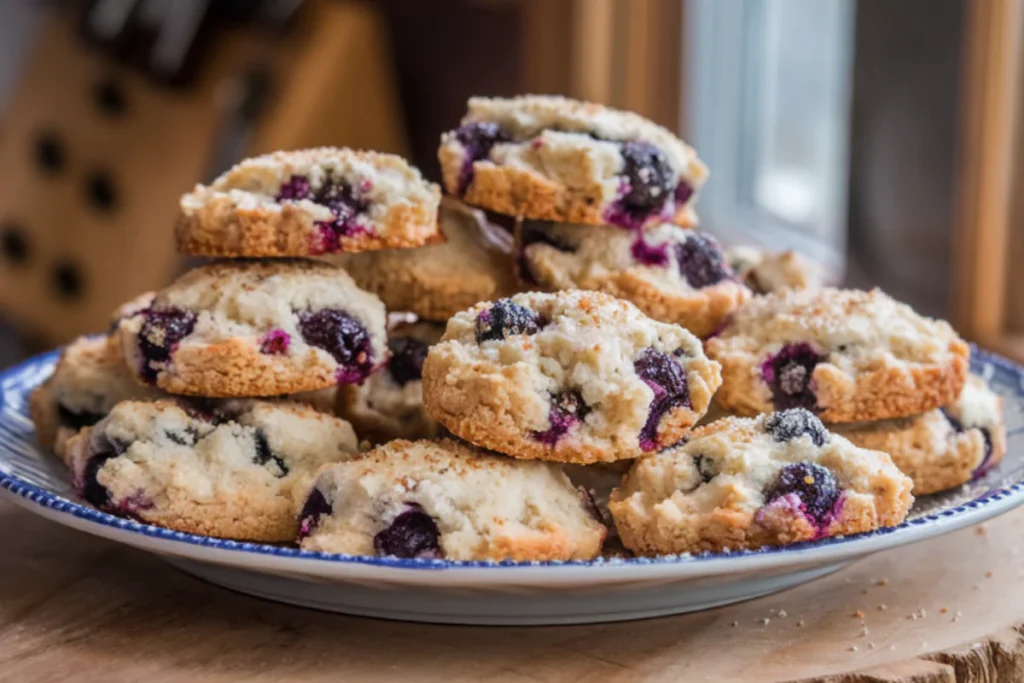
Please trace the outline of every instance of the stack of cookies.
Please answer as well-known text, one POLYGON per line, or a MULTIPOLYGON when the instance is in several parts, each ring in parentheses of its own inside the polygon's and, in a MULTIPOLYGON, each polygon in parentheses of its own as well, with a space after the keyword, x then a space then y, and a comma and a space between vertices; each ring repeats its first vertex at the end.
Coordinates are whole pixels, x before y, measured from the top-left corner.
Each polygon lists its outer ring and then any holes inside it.
POLYGON ((183 196, 175 240, 182 254, 221 258, 189 271, 163 290, 145 296, 116 312, 110 335, 80 339, 66 350, 51 379, 32 396, 32 411, 42 443, 66 458, 77 491, 95 507, 184 531, 257 541, 294 541, 297 531, 295 490, 308 482, 319 467, 357 454, 359 441, 349 422, 334 416, 337 387, 362 383, 389 361, 385 307, 376 296, 359 288, 341 268, 308 258, 326 253, 415 246, 440 239, 436 222, 440 191, 398 156, 324 148, 268 155, 244 161, 215 180, 183 196))
POLYGON ((80 339, 66 350, 53 375, 31 398, 39 439, 69 462, 78 494, 99 509, 183 531, 253 541, 292 542, 309 551, 460 560, 585 560, 597 557, 614 531, 628 552, 647 555, 753 548, 875 530, 903 522, 916 494, 955 486, 992 468, 1005 450, 998 399, 978 377, 967 380, 968 348, 946 323, 926 319, 880 293, 825 289, 795 257, 735 254, 736 273, 714 239, 697 231, 694 198, 708 171, 674 134, 636 115, 557 97, 528 96, 509 99, 474 98, 460 127, 442 136, 439 154, 447 197, 397 156, 337 149, 283 152, 244 161, 211 183, 182 196, 176 244, 184 254, 220 258, 115 311, 111 334, 80 339))

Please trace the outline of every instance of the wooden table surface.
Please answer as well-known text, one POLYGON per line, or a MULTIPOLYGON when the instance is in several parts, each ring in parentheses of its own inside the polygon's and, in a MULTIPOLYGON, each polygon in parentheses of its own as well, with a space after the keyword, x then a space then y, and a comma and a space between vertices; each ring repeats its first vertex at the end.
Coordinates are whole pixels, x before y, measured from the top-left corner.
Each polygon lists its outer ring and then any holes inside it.
POLYGON ((0 680, 33 681, 395 681, 782 681, 806 679, 836 681, 1024 681, 1024 509, 979 527, 863 560, 831 576, 776 595, 700 613, 620 624, 561 627, 465 627, 420 625, 335 615, 274 604, 216 588, 176 571, 152 556, 61 527, 0 501, 0 659, 0 680))

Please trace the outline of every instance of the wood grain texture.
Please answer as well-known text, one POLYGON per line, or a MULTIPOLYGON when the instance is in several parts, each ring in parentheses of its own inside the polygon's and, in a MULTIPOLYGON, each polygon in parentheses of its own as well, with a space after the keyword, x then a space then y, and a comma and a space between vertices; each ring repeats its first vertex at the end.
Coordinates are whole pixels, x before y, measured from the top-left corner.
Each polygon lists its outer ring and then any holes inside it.
POLYGON ((1007 253, 1015 191, 1015 155, 1019 133, 1021 62, 1024 39, 1024 4, 1005 0, 979 0, 965 4, 964 62, 961 77, 962 125, 959 144, 959 176, 955 190, 954 265, 954 326, 970 339, 997 340, 1005 334, 1007 294, 1013 296, 1008 275, 1007 253))
POLYGON ((151 556, 60 527, 0 502, 0 664, 4 680, 153 681, 390 681, 394 680, 479 681, 828 681, 834 683, 933 683, 943 681, 1024 681, 1024 510, 992 521, 979 533, 974 529, 863 560, 827 578, 774 596, 695 614, 628 623, 569 627, 501 628, 418 625, 341 616, 277 605, 221 590, 180 573, 151 556))

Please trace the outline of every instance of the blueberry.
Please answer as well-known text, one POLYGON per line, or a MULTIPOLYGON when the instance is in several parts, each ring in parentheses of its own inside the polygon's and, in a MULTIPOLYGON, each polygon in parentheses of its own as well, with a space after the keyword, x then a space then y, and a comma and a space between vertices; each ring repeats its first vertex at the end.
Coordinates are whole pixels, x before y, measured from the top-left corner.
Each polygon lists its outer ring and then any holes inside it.
MULTIPOLYGON (((990 431, 984 428, 978 428, 983 437, 985 446, 983 460, 973 472, 973 478, 980 477, 987 473, 992 466, 991 462, 992 452, 992 439, 990 431)), ((957 419, 943 409, 942 414, 950 424, 956 433, 960 433, 965 431, 963 424, 957 419)))
POLYGON ((790 494, 795 494, 800 500, 807 515, 820 525, 826 524, 831 516, 840 494, 838 484, 830 471, 819 465, 809 462, 800 462, 784 467, 765 496, 768 503, 790 494))
POLYGON ((373 539, 374 548, 377 554, 393 556, 401 558, 438 558, 443 555, 439 543, 440 532, 432 517, 425 512, 422 507, 414 503, 407 503, 407 509, 395 517, 390 526, 379 532, 373 539))
POLYGON ((641 450, 648 451, 657 448, 657 432, 661 419, 672 410, 680 406, 689 407, 690 402, 686 372, 682 365, 672 356, 649 347, 642 351, 634 361, 634 369, 637 374, 654 392, 654 399, 649 409, 648 418, 639 435, 641 450))
POLYGON ((814 368, 826 358, 822 355, 816 352, 810 344, 803 342, 787 344, 777 353, 769 357, 761 366, 762 377, 771 390, 775 408, 779 410, 794 408, 805 408, 812 411, 817 410, 817 399, 811 386, 814 368))
POLYGON ((642 232, 638 232, 631 246, 631 254, 634 260, 642 265, 662 267, 668 265, 668 245, 664 243, 651 245, 646 241, 642 232))
POLYGON ((765 430, 772 435, 775 441, 785 443, 805 435, 810 437, 815 446, 823 446, 829 438, 829 433, 819 418, 804 408, 793 408, 769 415, 765 420, 765 430))
POLYGON ((515 262, 516 274, 520 281, 528 285, 535 285, 539 284, 536 278, 531 271, 526 253, 526 248, 534 244, 546 244, 561 252, 570 253, 577 251, 575 247, 560 240, 551 233, 547 227, 551 224, 537 221, 524 221, 520 226, 517 235, 517 253, 515 262))
POLYGON ((716 284, 732 275, 719 244, 712 238, 706 235, 695 233, 689 233, 685 242, 677 245, 676 252, 678 265, 680 272, 690 285, 695 288, 702 288, 716 284))
POLYGON ((269 444, 265 433, 261 430, 257 429, 254 436, 255 448, 255 454, 253 458, 253 463, 264 467, 268 467, 277 478, 283 478, 289 473, 289 469, 285 463, 279 456, 274 453, 269 444))
POLYGON ((703 483, 708 483, 719 474, 717 461, 707 456, 701 455, 693 456, 694 465, 698 472, 703 483))
POLYGON ((568 390, 552 397, 549 413, 550 428, 541 432, 534 432, 530 435, 536 440, 552 447, 589 413, 590 409, 585 402, 580 392, 576 390, 568 390))
POLYGON ((369 232, 368 228, 357 221, 358 217, 366 212, 371 203, 359 197, 351 185, 343 181, 338 181, 328 178, 321 187, 310 195, 308 181, 304 186, 299 185, 295 191, 298 196, 292 197, 279 196, 279 200, 307 198, 329 209, 333 218, 327 221, 320 221, 315 224, 318 229, 317 243, 313 246, 316 253, 336 252, 339 248, 341 237, 353 236, 362 232, 369 232), (304 188, 306 194, 300 194, 304 188))
POLYGON ((393 337, 388 340, 388 347, 392 354, 388 364, 388 371, 395 382, 401 386, 413 381, 419 381, 422 377, 422 369, 430 347, 425 343, 417 339, 409 337, 393 337))
POLYGON ((322 492, 318 488, 313 488, 304 504, 299 516, 299 524, 298 541, 310 535, 315 530, 319 523, 322 516, 328 515, 334 510, 322 492))
POLYGON ((191 447, 195 445, 198 439, 198 432, 193 427, 182 430, 164 431, 166 438, 176 444, 182 446, 191 447))
POLYGON ((513 335, 524 334, 528 335, 537 333, 542 326, 540 316, 535 312, 508 299, 500 299, 479 314, 476 323, 476 341, 480 343, 491 340, 501 340, 513 335))
POLYGON ((99 509, 109 509, 111 505, 110 492, 98 480, 97 475, 107 461, 119 456, 127 450, 127 444, 119 443, 97 435, 92 446, 93 453, 86 462, 81 480, 76 482, 79 494, 90 504, 99 509))
POLYGON ((58 403, 58 421, 61 426, 77 431, 95 424, 104 416, 101 414, 85 411, 74 412, 61 403, 58 403))
POLYGON ((497 124, 489 122, 474 122, 463 125, 453 133, 464 148, 466 157, 460 174, 459 191, 460 196, 464 196, 473 179, 473 164, 478 161, 487 159, 493 147, 498 143, 507 142, 511 139, 507 132, 497 124))
POLYGON ((335 309, 321 309, 313 311, 304 311, 299 314, 299 329, 303 339, 312 346, 322 349, 332 356, 341 367, 339 373, 339 381, 346 383, 360 381, 370 374, 373 364, 372 340, 366 327, 345 312, 335 309))
POLYGON ((624 164, 623 173, 629 184, 629 189, 621 201, 627 213, 648 215, 659 212, 666 201, 673 193, 677 185, 671 165, 666 155, 658 148, 650 143, 635 140, 622 143, 621 152, 624 164))
POLYGON ((263 337, 260 349, 261 353, 271 355, 282 355, 286 353, 289 346, 291 338, 289 334, 283 330, 275 328, 270 331, 263 337))
POLYGON ((681 180, 674 191, 674 198, 678 207, 683 207, 693 194, 695 190, 685 180, 681 180))
POLYGON ((311 186, 307 177, 299 175, 292 175, 289 180, 280 186, 275 200, 279 202, 284 201, 296 201, 308 198, 311 192, 311 186))
POLYGON ((606 520, 602 512, 595 499, 594 492, 581 485, 577 487, 583 506, 593 519, 604 525, 608 525, 611 520, 606 520))
POLYGON ((144 380, 151 383, 155 381, 159 370, 155 364, 168 362, 178 343, 192 332, 195 326, 197 316, 194 312, 172 307, 160 310, 150 309, 143 313, 145 319, 139 334, 139 348, 144 360, 141 375, 144 380))

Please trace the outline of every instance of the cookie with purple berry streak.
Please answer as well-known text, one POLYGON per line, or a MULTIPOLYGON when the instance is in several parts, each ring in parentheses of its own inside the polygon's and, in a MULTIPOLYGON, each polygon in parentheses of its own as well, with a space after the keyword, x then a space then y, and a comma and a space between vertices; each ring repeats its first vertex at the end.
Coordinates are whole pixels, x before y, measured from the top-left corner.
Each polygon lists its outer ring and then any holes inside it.
POLYGON ((815 412, 826 422, 870 421, 917 415, 953 402, 961 392, 969 367, 969 347, 946 322, 924 317, 878 290, 861 291, 826 288, 819 290, 785 290, 754 298, 736 311, 722 330, 706 342, 707 355, 722 364, 723 385, 714 398, 725 410, 747 416, 801 406, 815 412))
POLYGON ((456 313, 477 303, 511 295, 519 291, 509 254, 511 240, 498 229, 489 226, 482 212, 474 210, 457 200, 446 198, 442 203, 439 219, 446 243, 413 249, 376 251, 357 254, 342 254, 324 258, 346 269, 360 287, 378 295, 389 310, 411 312, 423 320, 445 321, 456 313))
POLYGON ((487 452, 454 440, 393 441, 354 459, 321 469, 299 512, 299 543, 302 549, 323 552, 457 560, 534 561, 592 559, 599 554, 606 529, 590 512, 587 501, 555 464, 518 461, 487 452))
POLYGON ((981 377, 970 375, 958 399, 947 406, 913 417, 878 421, 829 425, 830 429, 861 447, 889 453, 897 467, 913 480, 915 495, 924 495, 953 488, 984 475, 1001 461, 1006 449, 1006 438, 1001 398, 990 389, 981 377))
POLYGON ((249 257, 301 256, 391 248, 408 248, 442 240, 436 223, 441 190, 421 176, 420 172, 396 155, 342 148, 325 147, 310 149, 278 152, 244 160, 207 185, 198 185, 180 199, 180 214, 175 231, 177 247, 183 253, 201 256, 249 257))
POLYGON ((764 294, 789 288, 796 289, 818 289, 825 286, 826 278, 823 267, 792 250, 782 251, 772 251, 749 245, 737 245, 725 249, 726 260, 739 279, 757 294, 764 294))
POLYGON ((424 402, 430 415, 454 434, 470 442, 513 457, 585 464, 628 459, 675 442, 704 414, 720 381, 718 364, 705 358, 699 339, 682 328, 650 319, 632 304, 600 292, 570 291, 553 294, 530 293, 479 305, 451 318, 442 341, 430 348, 423 370, 424 402))
POLYGON ((746 549, 808 541, 831 536, 859 533, 900 524, 905 518, 913 501, 911 480, 900 472, 886 453, 859 448, 842 437, 829 432, 818 418, 805 409, 793 409, 752 419, 726 418, 696 430, 683 443, 638 459, 608 504, 624 545, 637 554, 651 555, 746 549))
POLYGON ((343 270, 325 263, 296 259, 281 259, 270 261, 219 261, 190 271, 155 296, 151 307, 121 321, 119 331, 129 366, 143 383, 152 384, 170 393, 215 397, 265 397, 321 389, 337 384, 360 383, 387 359, 385 306, 372 294, 360 290, 343 270))
POLYGON ((183 532, 249 541, 280 542, 293 541, 297 532, 295 492, 305 493, 319 467, 351 458, 359 450, 355 434, 347 422, 297 403, 237 400, 195 403, 160 400, 151 402, 128 401, 118 404, 104 419, 73 438, 67 445, 74 487, 80 496, 98 509, 183 532))
POLYGON ((694 195, 709 173, 694 151, 673 133, 636 114, 557 96, 529 95, 512 98, 471 98, 459 128, 443 134, 438 154, 446 191, 470 204, 502 214, 540 220, 638 228, 668 221, 685 227, 697 224, 692 206, 694 195))
POLYGON ((388 341, 390 357, 384 369, 373 374, 362 385, 349 385, 339 388, 337 413, 352 424, 361 439, 377 444, 396 439, 417 439, 438 436, 442 428, 427 413, 422 401, 422 368, 430 346, 438 341, 444 333, 444 324, 418 322, 398 326, 390 331, 388 341))
POLYGON ((516 262, 519 279, 528 285, 551 291, 578 289, 602 291, 630 301, 654 319, 683 326, 703 339, 720 328, 726 318, 750 296, 749 290, 734 277, 717 242, 709 236, 670 224, 661 224, 641 232, 627 231, 614 227, 521 221, 516 229, 516 262))

